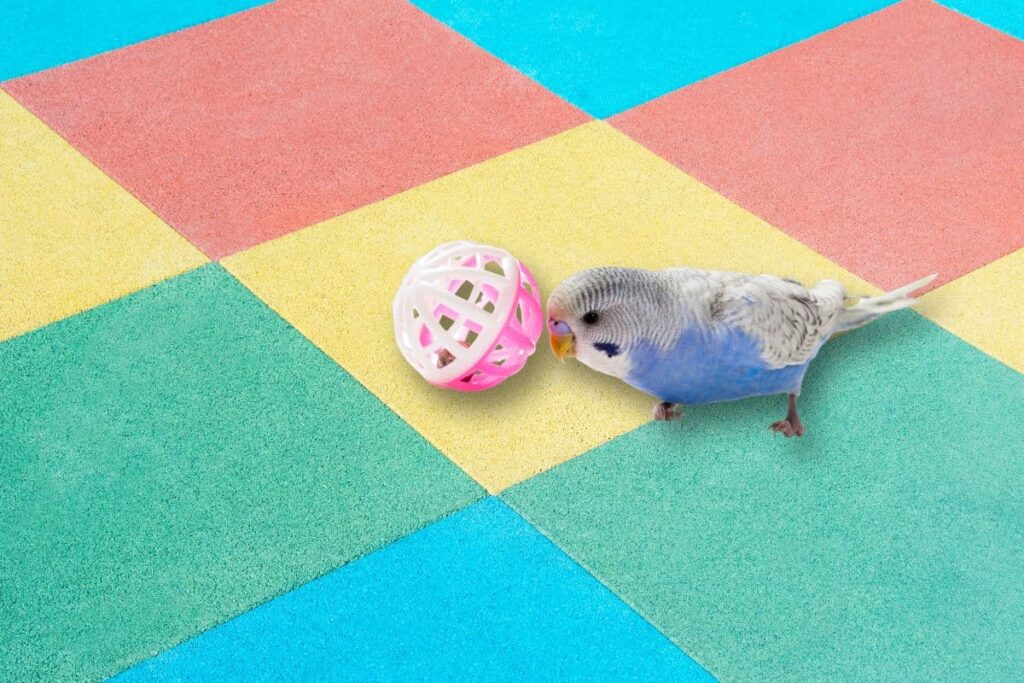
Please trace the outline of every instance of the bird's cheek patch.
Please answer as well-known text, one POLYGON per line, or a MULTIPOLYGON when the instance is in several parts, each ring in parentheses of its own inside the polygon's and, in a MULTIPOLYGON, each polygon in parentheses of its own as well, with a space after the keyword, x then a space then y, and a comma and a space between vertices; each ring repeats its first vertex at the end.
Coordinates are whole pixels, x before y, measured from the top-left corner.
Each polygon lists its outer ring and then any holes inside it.
POLYGON ((614 357, 620 354, 620 350, 619 345, 609 342, 594 343, 594 347, 598 350, 603 352, 610 358, 614 357))

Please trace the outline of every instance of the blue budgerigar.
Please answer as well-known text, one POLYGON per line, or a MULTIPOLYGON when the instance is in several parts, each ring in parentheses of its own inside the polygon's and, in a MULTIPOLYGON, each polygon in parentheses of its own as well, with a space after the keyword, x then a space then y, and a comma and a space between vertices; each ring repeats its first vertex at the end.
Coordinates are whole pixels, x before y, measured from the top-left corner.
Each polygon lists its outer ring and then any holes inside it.
POLYGON ((657 271, 612 267, 587 269, 565 280, 552 293, 548 302, 548 328, 553 352, 560 358, 572 356, 593 369, 620 379, 660 400, 654 408, 654 419, 669 420, 681 417, 680 405, 730 401, 758 395, 789 394, 788 416, 772 424, 771 429, 788 437, 804 435, 804 428, 797 411, 797 398, 808 366, 830 336, 862 326, 888 312, 908 307, 916 301, 909 294, 933 281, 935 274, 879 296, 849 300, 840 282, 825 279, 811 288, 781 277, 679 268, 657 271))

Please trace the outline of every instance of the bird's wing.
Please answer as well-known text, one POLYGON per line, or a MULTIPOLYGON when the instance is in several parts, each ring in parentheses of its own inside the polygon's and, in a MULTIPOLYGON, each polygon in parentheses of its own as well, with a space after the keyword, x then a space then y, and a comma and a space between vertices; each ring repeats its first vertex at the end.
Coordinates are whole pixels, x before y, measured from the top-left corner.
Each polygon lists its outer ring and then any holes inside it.
POLYGON ((733 279, 724 284, 710 304, 713 318, 720 323, 740 330, 757 340, 761 348, 761 356, 770 367, 777 368, 806 363, 814 354, 822 342, 833 332, 837 318, 843 307, 844 294, 842 286, 837 281, 825 280, 811 290, 793 281, 771 276, 764 275, 733 279))

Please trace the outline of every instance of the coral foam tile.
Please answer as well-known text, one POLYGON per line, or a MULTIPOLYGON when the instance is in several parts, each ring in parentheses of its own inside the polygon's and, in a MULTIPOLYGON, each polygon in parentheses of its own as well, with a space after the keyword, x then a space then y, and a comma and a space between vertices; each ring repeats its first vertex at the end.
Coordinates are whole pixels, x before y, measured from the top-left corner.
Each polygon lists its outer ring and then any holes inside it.
POLYGON ((890 288, 936 271, 944 283, 1024 246, 1024 80, 1024 43, 927 0, 909 0, 645 105, 615 118, 614 125, 754 213, 878 286, 890 288))
POLYGON ((418 10, 398 0, 288 0, 53 70, 5 83, 4 88, 211 257, 217 258, 373 201, 584 122, 583 113, 418 10))

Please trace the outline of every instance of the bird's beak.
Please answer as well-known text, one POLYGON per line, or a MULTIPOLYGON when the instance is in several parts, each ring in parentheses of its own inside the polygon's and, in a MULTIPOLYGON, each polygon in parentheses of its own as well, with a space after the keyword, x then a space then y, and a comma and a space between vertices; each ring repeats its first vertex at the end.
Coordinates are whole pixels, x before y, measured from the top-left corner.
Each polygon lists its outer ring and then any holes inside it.
POLYGON ((564 360, 565 357, 573 357, 575 354, 575 337, 567 324, 559 320, 551 319, 548 322, 549 342, 556 357, 560 360, 564 360))
POLYGON ((552 350, 557 358, 564 361, 565 357, 574 357, 575 353, 575 338, 573 334, 563 335, 549 334, 549 340, 552 350))

